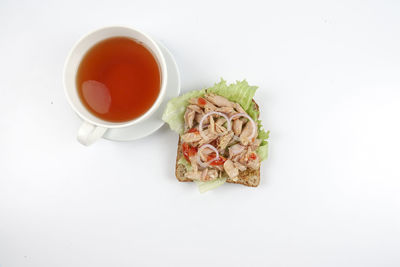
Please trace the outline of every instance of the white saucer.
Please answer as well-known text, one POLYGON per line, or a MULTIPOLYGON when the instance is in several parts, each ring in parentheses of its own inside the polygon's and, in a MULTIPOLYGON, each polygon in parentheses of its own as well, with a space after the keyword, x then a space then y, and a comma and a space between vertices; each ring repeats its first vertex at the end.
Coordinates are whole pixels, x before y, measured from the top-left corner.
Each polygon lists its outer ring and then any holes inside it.
POLYGON ((164 123, 162 120, 162 115, 167 103, 170 99, 175 97, 179 95, 180 89, 180 80, 179 71, 176 63, 172 55, 166 47, 162 44, 158 43, 161 50, 165 58, 167 67, 168 76, 167 87, 164 100, 161 104, 159 108, 146 120, 138 124, 123 128, 110 129, 104 134, 103 138, 110 140, 117 141, 130 141, 145 137, 145 136, 149 135, 159 129, 164 123))

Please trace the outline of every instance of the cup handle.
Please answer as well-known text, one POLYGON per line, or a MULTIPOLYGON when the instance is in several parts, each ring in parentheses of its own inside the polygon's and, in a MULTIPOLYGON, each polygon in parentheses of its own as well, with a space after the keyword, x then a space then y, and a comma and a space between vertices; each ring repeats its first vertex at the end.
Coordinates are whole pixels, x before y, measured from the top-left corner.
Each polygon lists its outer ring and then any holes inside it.
POLYGON ((84 121, 80 127, 78 131, 78 133, 77 138, 80 143, 86 146, 88 146, 92 144, 103 136, 107 129, 103 127, 94 125, 84 121))

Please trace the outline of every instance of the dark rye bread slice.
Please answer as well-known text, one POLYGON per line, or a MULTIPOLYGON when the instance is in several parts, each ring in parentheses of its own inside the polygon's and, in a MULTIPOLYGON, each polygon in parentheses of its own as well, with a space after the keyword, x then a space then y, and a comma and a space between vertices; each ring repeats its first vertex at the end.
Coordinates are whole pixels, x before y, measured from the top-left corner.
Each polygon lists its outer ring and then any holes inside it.
MULTIPOLYGON (((260 181, 260 168, 257 170, 253 170, 247 169, 247 170, 243 172, 239 172, 239 175, 237 181, 234 181, 230 178, 228 178, 226 182, 240 184, 252 187, 256 187, 259 185, 260 181)), ((192 180, 187 178, 184 176, 186 172, 187 171, 185 166, 181 164, 178 164, 179 159, 183 157, 183 155, 181 143, 181 138, 179 137, 177 153, 176 162, 176 172, 175 170, 176 178, 181 182, 192 182, 192 180)), ((253 100, 256 109, 259 110, 259 108, 255 101, 253 100)))

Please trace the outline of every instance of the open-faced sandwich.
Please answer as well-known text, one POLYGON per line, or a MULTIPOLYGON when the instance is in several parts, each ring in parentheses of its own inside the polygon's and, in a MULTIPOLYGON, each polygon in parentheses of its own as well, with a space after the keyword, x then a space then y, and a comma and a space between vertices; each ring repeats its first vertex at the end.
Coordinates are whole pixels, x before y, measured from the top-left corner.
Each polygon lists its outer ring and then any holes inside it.
POLYGON ((266 158, 268 153, 268 137, 269 133, 264 131, 259 120, 259 107, 253 99, 257 87, 249 86, 245 80, 234 84, 228 85, 222 80, 210 88, 190 92, 169 101, 163 115, 163 120, 169 124, 172 130, 176 131, 179 135, 176 163, 176 178, 182 182, 196 181, 201 192, 212 189, 226 182, 241 184, 254 187, 258 186, 260 181, 260 162, 266 158))

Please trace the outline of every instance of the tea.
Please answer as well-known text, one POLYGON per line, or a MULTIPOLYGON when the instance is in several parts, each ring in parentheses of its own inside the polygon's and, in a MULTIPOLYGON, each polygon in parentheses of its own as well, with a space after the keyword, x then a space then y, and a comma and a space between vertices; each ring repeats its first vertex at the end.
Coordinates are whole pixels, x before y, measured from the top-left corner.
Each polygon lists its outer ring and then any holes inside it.
POLYGON ((149 50, 141 44, 132 39, 124 37, 113 37, 102 41, 91 48, 86 54, 82 60, 78 68, 76 81, 79 95, 82 102, 89 111, 96 116, 104 120, 114 122, 122 122, 131 120, 141 116, 150 108, 156 100, 160 91, 161 77, 159 67, 157 61, 149 50))

